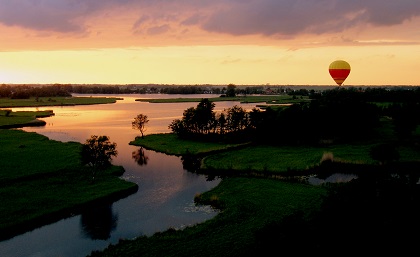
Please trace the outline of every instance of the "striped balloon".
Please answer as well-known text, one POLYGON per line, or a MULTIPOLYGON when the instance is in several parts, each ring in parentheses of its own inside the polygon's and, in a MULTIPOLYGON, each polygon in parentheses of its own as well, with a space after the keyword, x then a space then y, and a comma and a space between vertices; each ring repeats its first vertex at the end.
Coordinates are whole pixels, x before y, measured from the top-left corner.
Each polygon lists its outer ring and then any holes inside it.
POLYGON ((336 60, 329 65, 329 72, 331 76, 338 85, 341 86, 342 84, 348 76, 350 72, 351 68, 349 64, 345 61, 341 60, 336 60))

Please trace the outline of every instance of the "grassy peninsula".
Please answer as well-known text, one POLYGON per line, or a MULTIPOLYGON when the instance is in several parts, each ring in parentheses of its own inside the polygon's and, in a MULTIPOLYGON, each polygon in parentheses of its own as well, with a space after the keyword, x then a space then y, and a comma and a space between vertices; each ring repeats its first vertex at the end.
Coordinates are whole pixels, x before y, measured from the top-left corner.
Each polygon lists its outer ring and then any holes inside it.
MULTIPOLYGON (((84 206, 99 201, 114 201, 137 191, 138 185, 120 179, 119 176, 125 172, 122 166, 112 166, 99 174, 98 180, 94 183, 92 181, 90 168, 81 165, 80 158, 81 144, 74 142, 62 143, 32 132, 10 129, 28 126, 44 126, 45 122, 36 118, 54 116, 53 110, 39 111, 13 111, 3 108, 0 112, 0 176, 1 180, 0 195, 2 202, 0 209, 0 241, 32 229, 80 212, 84 206)), ((15 107, 33 107, 44 106, 98 104, 114 103, 120 98, 72 97, 60 97, 36 98, 32 97, 28 99, 18 99, 0 98, 0 106, 8 108, 15 107)))
POLYGON ((54 97, 31 97, 24 99, 0 98, 0 108, 26 107, 34 107, 55 106, 64 106, 81 105, 104 104, 113 103, 122 98, 108 97, 64 97, 56 96, 54 97))
POLYGON ((53 110, 37 111, 19 111, 13 112, 10 110, 0 110, 0 128, 15 128, 27 126, 44 126, 46 123, 43 121, 36 118, 47 117, 54 115, 53 110))
POLYGON ((74 142, 63 143, 49 139, 42 135, 11 129, 0 129, 0 140, 1 144, 0 153, 0 184, 0 196, 2 200, 0 207, 0 235, 2 240, 79 212, 83 206, 100 200, 112 201, 127 196, 137 190, 137 185, 118 178, 125 170, 120 166, 113 166, 100 174, 96 182, 92 183, 90 170, 80 164, 80 154, 81 144, 74 142))
POLYGON ((45 122, 36 118, 48 117, 54 115, 53 110, 35 111, 12 111, 7 108, 26 107, 37 107, 60 106, 85 105, 102 104, 107 104, 114 103, 122 98, 106 97, 64 97, 57 96, 53 97, 30 97, 23 99, 16 99, 0 97, 0 121, 0 128, 17 128, 27 126, 41 126, 45 125, 45 122))

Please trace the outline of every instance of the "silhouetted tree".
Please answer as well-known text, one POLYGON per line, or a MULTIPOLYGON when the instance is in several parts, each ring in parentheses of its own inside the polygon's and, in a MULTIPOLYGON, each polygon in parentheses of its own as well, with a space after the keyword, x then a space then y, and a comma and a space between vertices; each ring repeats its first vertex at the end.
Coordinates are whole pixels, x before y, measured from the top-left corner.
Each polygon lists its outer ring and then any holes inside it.
POLYGON ((206 134, 210 133, 215 125, 215 113, 213 112, 214 106, 215 108, 215 103, 208 100, 209 99, 204 98, 200 102, 195 110, 194 117, 194 123, 196 123, 198 133, 206 134))
POLYGON ((117 156, 118 153, 116 149, 116 143, 111 143, 108 136, 101 136, 93 135, 82 145, 81 156, 81 160, 82 164, 92 167, 92 179, 95 180, 95 177, 98 171, 107 167, 111 166, 112 157, 117 156))
POLYGON ((142 138, 144 138, 144 132, 146 131, 146 127, 145 127, 148 122, 149 122, 148 117, 147 115, 142 114, 138 114, 134 119, 134 120, 132 123, 132 128, 135 129, 139 130, 141 134, 142 138))
POLYGON ((248 116, 246 110, 241 107, 237 105, 236 105, 228 109, 227 110, 226 121, 227 119, 227 128, 228 128, 230 132, 236 132, 245 129, 248 125, 248 116))
POLYGON ((236 95, 236 86, 234 84, 230 84, 227 86, 226 95, 228 97, 235 97, 236 95))

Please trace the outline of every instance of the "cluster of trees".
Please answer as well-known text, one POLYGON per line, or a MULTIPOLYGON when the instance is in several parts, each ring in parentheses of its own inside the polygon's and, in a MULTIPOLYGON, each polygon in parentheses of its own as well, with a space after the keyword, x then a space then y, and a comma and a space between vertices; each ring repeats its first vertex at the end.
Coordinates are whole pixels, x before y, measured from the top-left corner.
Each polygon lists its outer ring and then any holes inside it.
MULTIPOLYGON (((184 111, 182 118, 173 120, 169 127, 173 132, 181 137, 217 137, 222 140, 241 140, 280 144, 300 144, 304 143, 317 144, 321 142, 343 142, 369 138, 377 133, 377 129, 380 124, 380 119, 386 117, 392 120, 394 131, 403 139, 408 139, 420 123, 420 103, 407 98, 404 102, 400 102, 399 93, 393 99, 394 103, 389 103, 382 106, 372 102, 378 99, 376 93, 374 98, 354 89, 336 89, 320 94, 315 94, 310 102, 295 104, 285 107, 269 107, 264 110, 255 108, 250 111, 245 110, 239 106, 234 106, 219 113, 214 112, 215 104, 203 98, 196 108, 192 107, 184 111)), ((392 98, 386 97, 387 101, 392 98)))
MULTIPOLYGON (((206 97, 199 102, 196 108, 191 107, 184 111, 182 119, 174 119, 169 126, 173 133, 174 133, 181 137, 195 137, 205 135, 228 135, 235 136, 252 128, 253 122, 253 115, 249 113, 241 107, 236 105, 219 113, 214 112, 215 103, 210 101, 206 97)), ((258 109, 254 108, 252 113, 260 112, 258 109)))
POLYGON ((104 135, 102 136, 93 135, 82 145, 81 154, 81 163, 91 167, 92 175, 92 181, 95 181, 95 178, 98 172, 110 166, 111 164, 112 158, 118 156, 118 151, 116 150, 117 144, 113 142, 111 142, 109 137, 104 135))

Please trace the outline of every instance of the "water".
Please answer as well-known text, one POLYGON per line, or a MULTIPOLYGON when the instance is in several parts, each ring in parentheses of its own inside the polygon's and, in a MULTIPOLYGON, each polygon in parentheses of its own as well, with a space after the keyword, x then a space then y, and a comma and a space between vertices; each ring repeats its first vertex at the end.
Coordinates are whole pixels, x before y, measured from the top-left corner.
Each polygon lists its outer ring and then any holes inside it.
MULTIPOLYGON (((131 123, 136 115, 141 113, 147 115, 149 120, 145 134, 164 133, 170 132, 168 126, 172 120, 182 117, 183 111, 190 107, 196 107, 198 103, 177 103, 153 104, 134 101, 139 98, 158 98, 179 97, 210 98, 216 95, 114 95, 125 99, 113 104, 78 106, 25 108, 13 108, 12 111, 27 110, 54 110, 55 116, 44 118, 47 124, 43 127, 31 127, 22 129, 45 135, 51 139, 65 142, 72 141, 83 143, 92 135, 108 135, 111 142, 117 143, 118 156, 113 160, 113 164, 124 166, 125 172, 121 178, 139 184, 139 192, 111 204, 99 206, 93 206, 82 213, 36 229, 7 240, 0 242, 0 256, 5 257, 25 256, 38 257, 58 256, 63 257, 86 256, 94 250, 101 250, 121 239, 133 238, 143 235, 149 235, 172 228, 181 229, 205 221, 218 214, 208 206, 196 206, 193 201, 195 195, 209 190, 219 183, 220 179, 208 180, 205 176, 189 172, 183 169, 180 157, 171 156, 129 145, 141 132, 132 129, 131 123)), ((215 112, 231 107, 240 102, 216 102, 215 112)), ((252 109, 256 104, 240 104, 244 109, 252 109)))

